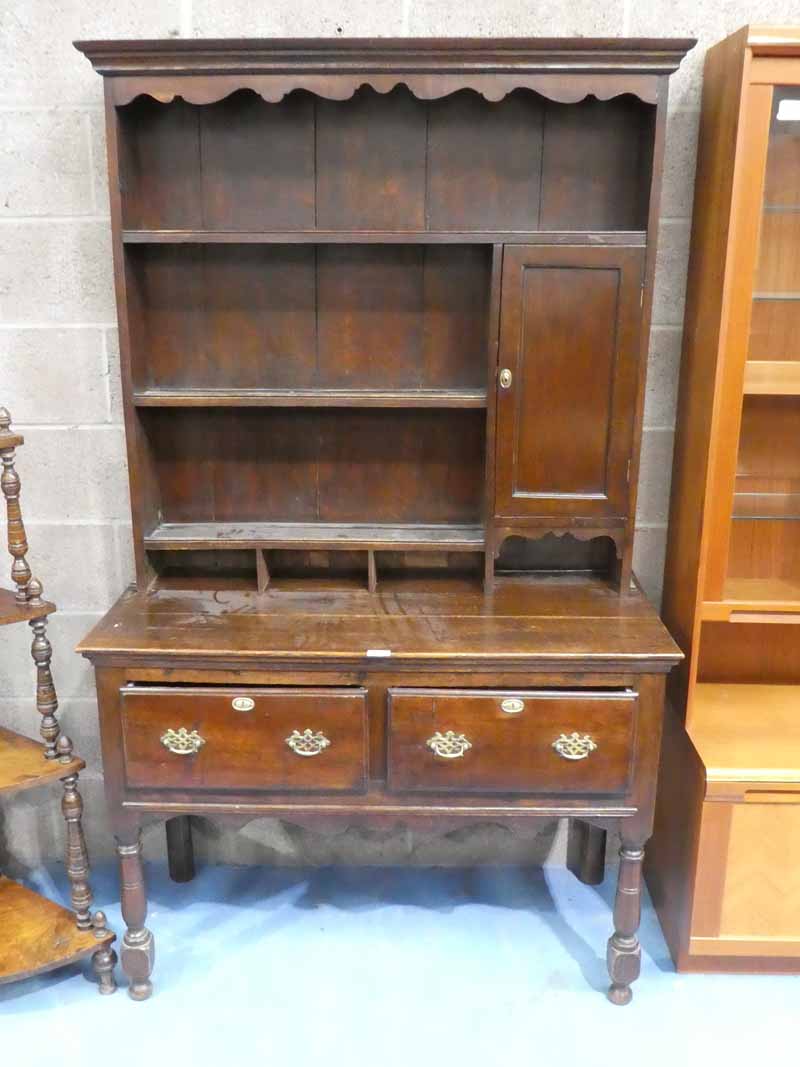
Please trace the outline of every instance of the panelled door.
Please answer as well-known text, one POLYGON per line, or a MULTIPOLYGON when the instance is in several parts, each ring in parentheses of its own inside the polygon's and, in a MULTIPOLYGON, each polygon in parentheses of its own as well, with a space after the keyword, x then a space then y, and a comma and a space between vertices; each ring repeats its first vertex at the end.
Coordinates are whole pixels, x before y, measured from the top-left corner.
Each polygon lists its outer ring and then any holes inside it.
POLYGON ((503 261, 496 434, 496 516, 508 518, 557 515, 597 517, 626 516, 628 508, 628 470, 635 414, 639 356, 639 335, 644 248, 624 246, 587 247, 506 245, 503 261))

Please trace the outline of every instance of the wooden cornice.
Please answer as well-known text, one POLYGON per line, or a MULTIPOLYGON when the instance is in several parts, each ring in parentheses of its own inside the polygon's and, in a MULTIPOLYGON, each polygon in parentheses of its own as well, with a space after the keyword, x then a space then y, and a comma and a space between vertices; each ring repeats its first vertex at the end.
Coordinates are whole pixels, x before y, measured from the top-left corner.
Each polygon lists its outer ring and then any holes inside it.
POLYGON ((305 89, 330 99, 346 99, 364 84, 384 93, 402 83, 422 99, 433 99, 467 87, 497 101, 516 88, 527 87, 561 102, 573 102, 591 94, 603 99, 629 92, 655 104, 657 97, 655 77, 672 74, 695 41, 687 39, 497 38, 275 39, 185 39, 75 42, 75 47, 89 58, 98 73, 115 80, 112 98, 116 104, 125 104, 141 94, 166 102, 178 96, 192 103, 212 103, 239 89, 250 89, 273 103, 294 89, 305 89))

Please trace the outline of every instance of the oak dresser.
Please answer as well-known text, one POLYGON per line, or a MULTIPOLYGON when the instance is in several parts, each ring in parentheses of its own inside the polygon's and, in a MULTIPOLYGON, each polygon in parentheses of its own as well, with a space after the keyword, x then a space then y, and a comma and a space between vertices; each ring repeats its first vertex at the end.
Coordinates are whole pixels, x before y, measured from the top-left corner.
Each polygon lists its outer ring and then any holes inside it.
POLYGON ((619 885, 608 952, 611 1001, 624 1005, 639 971, 639 889, 644 845, 651 832, 666 674, 681 655, 632 577, 631 561, 668 79, 692 41, 455 40, 97 41, 78 45, 105 79, 112 228, 137 581, 79 647, 96 667, 107 793, 120 855, 125 933, 121 957, 135 999, 150 995, 154 950, 148 929, 139 834, 144 820, 166 820, 173 874, 191 876, 191 814, 239 824, 267 815, 305 824, 431 825, 444 831, 468 822, 571 818, 571 867, 586 881, 602 878, 605 830, 622 834, 619 885))

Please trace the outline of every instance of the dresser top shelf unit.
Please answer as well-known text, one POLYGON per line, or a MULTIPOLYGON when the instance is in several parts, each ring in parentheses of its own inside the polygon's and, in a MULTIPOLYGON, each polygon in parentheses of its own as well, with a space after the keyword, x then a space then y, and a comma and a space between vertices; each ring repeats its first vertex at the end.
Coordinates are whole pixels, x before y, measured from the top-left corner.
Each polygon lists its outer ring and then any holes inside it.
POLYGON ((370 588, 385 567, 457 569, 491 584, 495 571, 561 569, 615 574, 623 591, 630 583, 642 403, 663 150, 666 83, 692 42, 682 40, 418 39, 77 42, 105 81, 112 220, 137 582, 147 589, 177 570, 202 580, 251 567, 233 554, 257 550, 258 584, 297 567, 340 573, 358 553, 367 552, 370 588))

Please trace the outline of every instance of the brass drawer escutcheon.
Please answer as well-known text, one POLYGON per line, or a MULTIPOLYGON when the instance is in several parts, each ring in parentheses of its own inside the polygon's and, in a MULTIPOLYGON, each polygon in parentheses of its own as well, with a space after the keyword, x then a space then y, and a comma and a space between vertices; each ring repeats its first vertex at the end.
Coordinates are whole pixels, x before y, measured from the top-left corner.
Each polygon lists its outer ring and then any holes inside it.
POLYGON ((508 714, 519 714, 524 710, 525 705, 523 700, 516 698, 506 698, 501 701, 500 707, 502 711, 508 714))
POLYGON ((234 710, 241 712, 247 712, 253 710, 255 706, 255 702, 252 698, 243 696, 233 698, 231 705, 234 710))
POLYGON ((206 740, 195 730, 188 731, 184 726, 176 730, 170 728, 160 738, 162 745, 174 754, 183 755, 195 754, 206 744, 206 740))
POLYGON ((473 746, 464 734, 457 734, 450 730, 443 734, 438 731, 426 742, 427 746, 437 755, 443 758, 450 759, 460 758, 473 746))
POLYGON ((310 728, 303 731, 294 730, 290 736, 285 739, 287 746, 298 755, 310 757, 318 755, 331 744, 330 740, 320 731, 313 732, 310 728))
POLYGON ((570 734, 561 734, 551 745, 559 755, 566 760, 581 760, 586 758, 598 747, 591 735, 574 732, 570 734))

